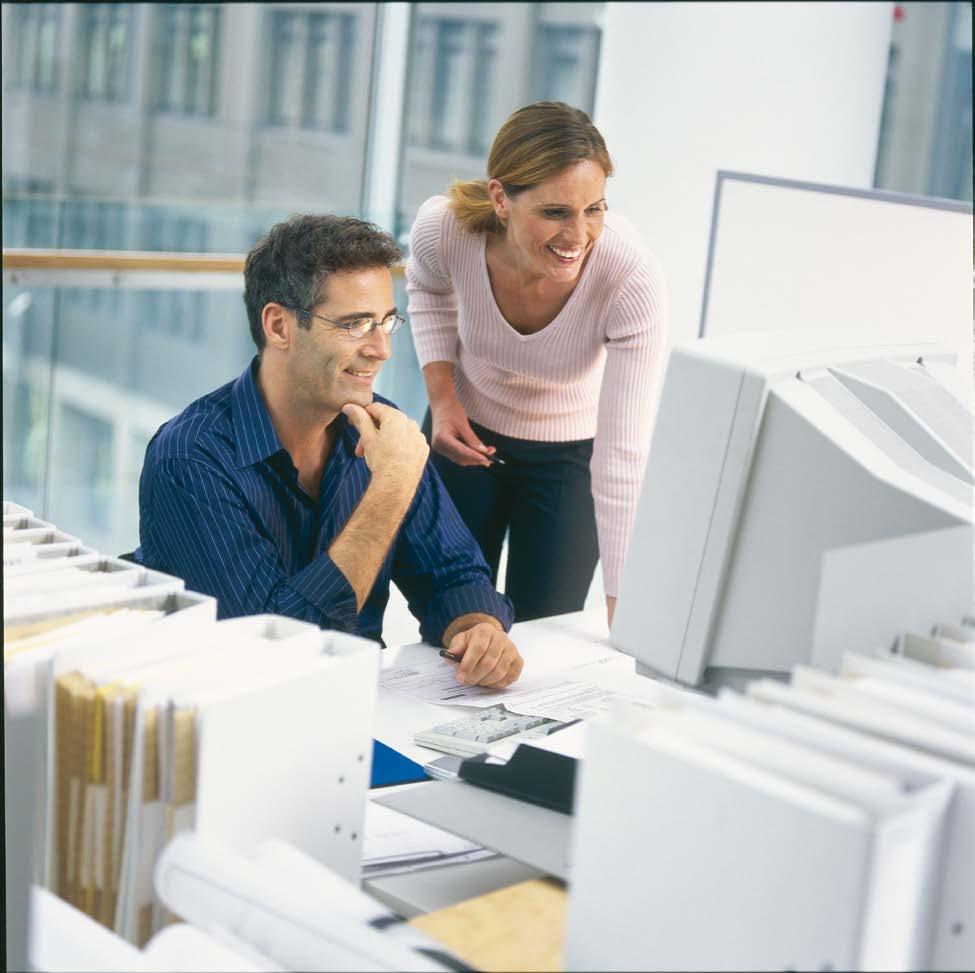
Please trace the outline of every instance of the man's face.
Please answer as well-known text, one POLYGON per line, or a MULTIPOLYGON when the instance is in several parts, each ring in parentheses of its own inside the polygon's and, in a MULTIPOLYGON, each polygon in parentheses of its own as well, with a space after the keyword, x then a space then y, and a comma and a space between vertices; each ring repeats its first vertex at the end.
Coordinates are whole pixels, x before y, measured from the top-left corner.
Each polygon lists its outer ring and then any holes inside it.
MULTIPOLYGON (((373 384, 384 361, 390 357, 390 338, 377 326, 366 337, 355 339, 343 330, 316 317, 310 317, 311 330, 295 325, 294 340, 289 356, 288 377, 292 393, 313 409, 328 414, 328 422, 348 402, 366 406, 372 402, 373 384)), ((396 311, 391 274, 386 267, 336 272, 328 276, 325 285, 325 300, 307 309, 316 314, 342 323, 370 317, 379 322, 396 311)))

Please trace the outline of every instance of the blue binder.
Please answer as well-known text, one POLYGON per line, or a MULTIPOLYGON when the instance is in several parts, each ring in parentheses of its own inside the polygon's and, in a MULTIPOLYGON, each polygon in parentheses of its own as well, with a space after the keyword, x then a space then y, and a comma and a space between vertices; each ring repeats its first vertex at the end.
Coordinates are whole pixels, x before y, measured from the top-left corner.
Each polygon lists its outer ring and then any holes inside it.
POLYGON ((370 787, 381 787, 430 780, 422 766, 381 742, 374 739, 370 787))

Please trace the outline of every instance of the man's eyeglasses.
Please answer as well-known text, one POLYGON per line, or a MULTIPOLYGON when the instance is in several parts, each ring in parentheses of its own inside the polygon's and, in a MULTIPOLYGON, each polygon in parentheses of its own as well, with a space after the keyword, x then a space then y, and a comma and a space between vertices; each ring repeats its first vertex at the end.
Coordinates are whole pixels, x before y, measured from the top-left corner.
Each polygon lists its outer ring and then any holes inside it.
POLYGON ((399 314, 391 314, 381 321, 366 317, 349 321, 336 321, 312 312, 308 310, 287 305, 281 305, 297 313, 304 314, 314 318, 318 318, 345 332, 351 337, 357 339, 365 338, 372 333, 375 328, 381 328, 384 334, 391 336, 397 332, 405 322, 405 318, 399 314))

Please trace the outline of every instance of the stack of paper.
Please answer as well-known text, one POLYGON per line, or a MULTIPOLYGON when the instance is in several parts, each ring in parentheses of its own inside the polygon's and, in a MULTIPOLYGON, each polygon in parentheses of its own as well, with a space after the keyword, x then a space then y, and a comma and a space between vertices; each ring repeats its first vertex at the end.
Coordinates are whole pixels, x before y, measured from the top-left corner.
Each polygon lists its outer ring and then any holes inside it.
POLYGON ((965 659, 963 638, 931 664, 918 661, 918 651, 883 657, 847 654, 837 676, 798 666, 789 685, 764 679, 751 684, 744 695, 724 689, 716 699, 699 695, 661 696, 655 708, 621 705, 613 718, 590 725, 577 796, 566 961, 571 968, 671 969, 724 968, 972 969, 975 964, 975 884, 975 699, 971 679, 975 670, 947 664, 965 659), (609 930, 598 942, 590 935, 593 928, 609 930))
POLYGON ((157 854, 174 835, 191 829, 236 844, 274 835, 285 837, 348 876, 358 876, 378 653, 374 643, 322 631, 315 626, 267 615, 184 628, 176 639, 163 623, 121 654, 116 645, 92 642, 60 652, 51 662, 52 688, 52 888, 70 903, 140 945, 168 919, 151 892, 151 871, 157 854))
POLYGON ((414 818, 370 801, 367 806, 362 861, 362 878, 373 878, 423 870, 428 868, 497 857, 497 853, 451 833, 424 823, 414 818))
MULTIPOLYGON (((171 919, 152 891, 152 868, 161 849, 177 834, 193 830, 239 848, 269 837, 283 838, 352 881, 359 881, 364 812, 369 783, 379 650, 375 643, 278 616, 259 616, 216 622, 216 600, 184 590, 183 580, 97 554, 81 564, 69 554, 49 559, 63 562, 45 571, 7 571, 41 559, 5 566, 4 633, 4 693, 7 710, 38 712, 46 729, 38 805, 43 826, 35 833, 35 879, 85 914, 139 946, 171 919)), ((39 547, 54 525, 39 526, 28 513, 5 508, 5 531, 33 537, 14 544, 25 549, 39 547)))
POLYGON ((5 570, 9 567, 26 564, 43 557, 62 556, 78 550, 82 545, 79 538, 61 531, 46 522, 35 519, 32 515, 24 516, 15 513, 4 516, 3 551, 3 562, 5 570))

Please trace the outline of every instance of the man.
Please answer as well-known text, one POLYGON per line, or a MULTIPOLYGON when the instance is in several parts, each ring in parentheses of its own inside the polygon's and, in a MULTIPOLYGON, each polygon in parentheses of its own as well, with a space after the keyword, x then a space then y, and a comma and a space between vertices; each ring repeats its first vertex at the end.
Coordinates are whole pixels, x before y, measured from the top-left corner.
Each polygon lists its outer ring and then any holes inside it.
POLYGON ((140 547, 134 555, 142 564, 183 577, 189 587, 217 596, 220 617, 275 612, 379 640, 391 579, 403 590, 425 640, 460 657, 458 681, 503 689, 519 678, 523 661, 506 633, 512 621, 512 603, 494 590, 486 563, 428 460, 428 446, 417 425, 371 389, 390 352, 390 336, 404 321, 395 308, 390 268, 402 255, 391 237, 361 220, 331 216, 297 216, 277 225, 249 252, 245 266, 245 305, 258 354, 238 379, 196 401, 159 429, 148 446, 140 484, 140 547))

